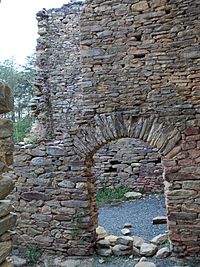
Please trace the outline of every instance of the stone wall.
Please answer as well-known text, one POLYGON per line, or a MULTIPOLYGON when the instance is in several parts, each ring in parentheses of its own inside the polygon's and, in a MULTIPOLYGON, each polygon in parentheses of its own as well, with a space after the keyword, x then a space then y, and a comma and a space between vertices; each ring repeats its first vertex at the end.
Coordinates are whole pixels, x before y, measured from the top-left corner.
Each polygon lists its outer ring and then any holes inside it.
MULTIPOLYGON (((8 170, 8 166, 12 164, 13 160, 13 150, 12 133, 13 135, 12 121, 4 118, 0 117, 0 267, 13 267, 12 261, 7 257, 11 255, 10 254, 12 249, 12 244, 10 230, 15 226, 16 220, 16 216, 13 212, 13 207, 10 201, 6 199, 9 194, 14 188, 14 183, 12 179, 6 174, 5 174, 8 170)), ((13 99, 10 88, 0 81, 0 114, 7 113, 13 109, 13 99)))
POLYGON ((87 255, 92 253, 96 239, 95 230, 98 224, 98 211, 95 199, 96 194, 95 177, 91 171, 94 164, 93 156, 102 147, 110 142, 123 138, 134 138, 154 147, 161 156, 161 160, 164 167, 163 175, 165 187, 169 234, 174 252, 182 256, 200 253, 199 242, 200 238, 199 183, 199 147, 200 137, 199 80, 200 74, 199 51, 200 28, 198 0, 149 0, 140 1, 136 0, 118 1, 88 0, 84 8, 81 3, 71 3, 59 9, 43 10, 37 14, 40 36, 37 47, 37 58, 38 70, 35 85, 35 98, 32 103, 33 113, 36 117, 38 126, 36 133, 38 140, 33 146, 34 151, 26 152, 31 155, 23 161, 32 171, 33 177, 28 173, 19 173, 15 201, 23 227, 18 227, 18 231, 25 241, 52 250, 61 251, 67 255, 87 255), (55 150, 62 148, 62 155, 52 155, 51 149, 55 150), (37 167, 39 163, 45 166, 41 169, 37 167), (33 153, 37 153, 35 159, 31 158, 33 153), (40 180, 36 179, 37 175, 41 175, 40 180))
POLYGON ((101 190, 104 188, 114 189, 115 188, 126 188, 134 191, 149 192, 163 192, 164 188, 163 177, 162 178, 163 169, 160 156, 157 150, 138 141, 133 139, 123 138, 105 145, 95 153, 94 158, 94 166, 92 170, 96 179, 96 184, 97 190, 101 190))

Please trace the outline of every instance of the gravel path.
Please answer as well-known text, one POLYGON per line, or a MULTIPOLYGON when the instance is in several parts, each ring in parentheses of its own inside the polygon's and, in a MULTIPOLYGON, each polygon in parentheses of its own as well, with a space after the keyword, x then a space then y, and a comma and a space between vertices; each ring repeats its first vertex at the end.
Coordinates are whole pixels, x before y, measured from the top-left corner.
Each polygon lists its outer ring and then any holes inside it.
MULTIPOLYGON (((150 241, 154 237, 159 234, 165 233, 167 230, 167 224, 156 225, 152 225, 152 221, 154 217, 166 215, 165 202, 164 196, 149 196, 145 198, 122 203, 116 206, 106 206, 99 208, 99 225, 103 226, 107 230, 109 234, 122 235, 121 230, 125 223, 131 223, 133 226, 131 230, 132 235, 136 235, 140 236, 146 240, 144 241, 150 241)), ((103 263, 99 263, 99 259, 102 259, 101 257, 97 256, 95 260, 95 267, 133 267, 137 261, 138 262, 139 258, 135 258, 131 259, 127 257, 117 257, 103 258, 106 261, 103 263)), ((153 258, 150 258, 150 261, 154 262, 157 267, 171 267, 176 265, 174 260, 170 258, 163 260, 157 260, 153 258)))
POLYGON ((121 235, 121 229, 125 223, 130 223, 133 225, 132 232, 133 235, 138 235, 145 239, 146 241, 150 240, 155 236, 159 234, 164 233, 167 229, 165 224, 157 225, 153 225, 152 221, 154 217, 159 216, 166 215, 165 201, 163 196, 159 196, 155 197, 150 196, 145 198, 122 203, 122 204, 115 206, 110 206, 99 208, 99 225, 103 226, 107 230, 109 234, 121 235))

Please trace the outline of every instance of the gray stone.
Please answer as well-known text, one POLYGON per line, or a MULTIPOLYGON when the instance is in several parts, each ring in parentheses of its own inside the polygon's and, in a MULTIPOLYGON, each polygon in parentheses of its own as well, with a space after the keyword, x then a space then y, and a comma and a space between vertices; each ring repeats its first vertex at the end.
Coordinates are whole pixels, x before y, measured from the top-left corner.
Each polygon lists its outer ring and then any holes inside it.
POLYGON ((100 248, 96 250, 97 254, 104 257, 108 257, 112 255, 112 250, 109 248, 100 248))
POLYGON ((157 245, 165 243, 168 241, 168 235, 166 234, 160 234, 156 236, 151 240, 151 243, 153 243, 157 245))
POLYGON ((36 166, 41 166, 50 165, 52 163, 50 159, 46 159, 45 157, 36 157, 32 159, 30 163, 31 165, 36 166))
POLYGON ((140 248, 143 243, 145 243, 144 239, 138 236, 132 236, 133 240, 133 246, 138 247, 136 248, 140 248))
POLYGON ((28 265, 27 264, 27 263, 26 259, 19 257, 15 255, 13 257, 12 255, 13 262, 15 267, 20 267, 28 265))
POLYGON ((75 187, 75 183, 72 182, 68 180, 63 180, 62 182, 58 183, 58 186, 65 188, 74 188, 75 187))
POLYGON ((169 256, 170 254, 170 249, 168 247, 164 247, 160 249, 159 249, 156 254, 155 257, 159 259, 165 258, 169 256))
POLYGON ((105 239, 100 239, 102 240, 98 240, 96 244, 97 248, 110 248, 110 241, 105 239))
POLYGON ((135 240, 131 237, 127 236, 121 236, 117 238, 117 244, 120 244, 128 246, 132 246, 133 244, 133 240, 135 240))
POLYGON ((47 147, 47 155, 54 156, 63 156, 64 154, 64 148, 62 147, 57 147, 59 146, 55 147, 57 146, 53 146, 51 147, 47 147))
POLYGON ((114 245, 116 246, 112 247, 112 251, 114 255, 119 256, 131 255, 132 253, 132 251, 129 246, 124 246, 126 245, 117 244, 119 245, 114 245))
POLYGON ((153 244, 143 243, 140 248, 140 254, 144 256, 153 256, 157 251, 157 246, 153 244))

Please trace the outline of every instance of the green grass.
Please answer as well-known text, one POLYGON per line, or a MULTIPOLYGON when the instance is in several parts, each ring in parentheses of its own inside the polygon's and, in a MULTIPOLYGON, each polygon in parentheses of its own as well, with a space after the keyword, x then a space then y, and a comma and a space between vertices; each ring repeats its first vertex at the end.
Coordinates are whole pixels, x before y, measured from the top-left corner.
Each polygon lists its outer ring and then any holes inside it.
POLYGON ((110 203, 117 200, 125 200, 124 194, 128 192, 129 190, 126 188, 116 188, 112 190, 111 190, 107 188, 103 188, 103 189, 97 192, 96 197, 97 204, 103 204, 110 203))

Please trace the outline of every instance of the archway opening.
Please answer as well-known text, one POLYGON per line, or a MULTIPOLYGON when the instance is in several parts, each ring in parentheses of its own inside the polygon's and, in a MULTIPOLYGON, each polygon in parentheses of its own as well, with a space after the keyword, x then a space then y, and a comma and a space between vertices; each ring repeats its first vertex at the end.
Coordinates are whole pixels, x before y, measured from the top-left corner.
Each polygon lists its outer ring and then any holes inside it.
MULTIPOLYGON (((104 145, 93 155, 93 160, 92 173, 95 178, 96 189, 96 204, 98 208, 98 212, 97 243, 96 242, 97 253, 103 256, 105 252, 111 255, 128 255, 134 248, 139 254, 141 248, 142 242, 146 243, 150 243, 153 238, 159 235, 163 235, 166 243, 168 239, 167 232, 165 198, 164 193, 163 168, 160 155, 158 149, 146 144, 141 140, 133 138, 120 138, 104 145), (133 239, 126 247, 122 246, 127 238, 129 240, 133 239), (134 245, 136 238, 140 238, 141 243, 134 245), (106 245, 102 240, 106 240, 106 245), (130 244, 133 246, 130 248, 130 244)), ((157 243, 157 248, 153 253, 155 254, 159 247, 157 243)))

